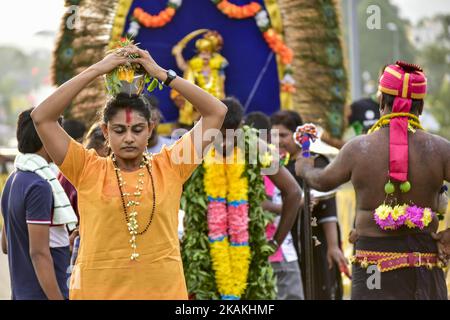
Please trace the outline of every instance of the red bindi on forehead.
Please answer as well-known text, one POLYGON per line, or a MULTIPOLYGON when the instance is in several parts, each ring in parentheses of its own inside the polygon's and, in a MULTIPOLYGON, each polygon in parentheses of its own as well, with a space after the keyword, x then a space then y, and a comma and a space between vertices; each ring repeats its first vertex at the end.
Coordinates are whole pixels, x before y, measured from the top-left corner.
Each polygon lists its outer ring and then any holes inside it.
POLYGON ((126 122, 129 126, 131 124, 132 118, 132 111, 131 107, 127 107, 125 111, 126 113, 126 122))

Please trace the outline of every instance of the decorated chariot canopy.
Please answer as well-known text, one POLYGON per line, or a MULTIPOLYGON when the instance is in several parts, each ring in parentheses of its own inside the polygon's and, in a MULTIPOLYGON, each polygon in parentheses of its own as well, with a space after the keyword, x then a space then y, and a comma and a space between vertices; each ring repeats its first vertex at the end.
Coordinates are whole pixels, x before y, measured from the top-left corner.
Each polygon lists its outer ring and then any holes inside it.
MULTIPOLYGON (((261 111, 269 115, 280 109, 290 109, 298 111, 305 120, 320 124, 336 136, 340 136, 343 129, 343 110, 347 97, 347 78, 340 35, 339 0, 310 1, 306 0, 133 0, 65 0, 68 10, 62 18, 60 33, 55 47, 52 68, 52 77, 55 85, 60 85, 89 66, 103 58, 106 52, 123 37, 132 38, 142 48, 148 50, 164 68, 175 70, 181 76, 188 77, 205 89, 213 87, 223 95, 237 97, 245 107, 246 112, 261 111), (216 33, 217 39, 206 36, 216 33), (206 57, 205 65, 198 64, 206 57), (201 69, 206 65, 207 72, 201 69)), ((104 105, 108 97, 103 78, 99 78, 77 96, 66 116, 81 119, 89 123, 95 121, 97 110, 104 105)), ((158 99, 166 122, 177 122, 181 116, 174 101, 175 94, 169 90, 156 90, 152 92, 158 99)))

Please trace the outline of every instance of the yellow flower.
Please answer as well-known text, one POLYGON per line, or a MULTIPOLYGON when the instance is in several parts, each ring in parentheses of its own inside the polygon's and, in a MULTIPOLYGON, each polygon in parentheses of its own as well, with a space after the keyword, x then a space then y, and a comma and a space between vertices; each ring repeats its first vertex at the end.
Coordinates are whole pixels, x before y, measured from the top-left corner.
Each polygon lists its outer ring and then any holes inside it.
POLYGON ((407 205, 396 205, 391 211, 393 219, 396 221, 397 221, 399 217, 400 217, 407 213, 406 212, 407 205))
POLYGON ((224 57, 219 54, 214 54, 212 58, 210 60, 209 65, 212 70, 218 70, 222 69, 224 64, 226 61, 224 57))
POLYGON ((233 154, 233 160, 232 164, 226 164, 226 173, 228 184, 228 191, 227 200, 231 202, 232 201, 237 201, 248 200, 248 181, 244 174, 245 172, 245 163, 242 157, 242 152, 236 147, 233 154))
POLYGON ((381 219, 383 220, 387 218, 389 214, 392 210, 392 208, 391 207, 384 204, 382 205, 381 205, 375 210, 375 214, 381 219))
POLYGON ((197 57, 190 59, 188 63, 191 69, 195 72, 200 72, 202 70, 203 64, 203 60, 201 58, 197 57))
POLYGON ((205 170, 204 177, 204 188, 207 195, 216 198, 226 198, 227 191, 226 189, 227 181, 225 172, 225 168, 224 164, 219 163, 212 148, 205 157, 204 163, 203 165, 205 170))
POLYGON ((230 257, 228 247, 229 249, 229 243, 227 238, 225 238, 221 241, 217 241, 210 243, 210 251, 212 259, 212 266, 215 272, 216 282, 218 289, 221 294, 228 295, 233 291, 233 281, 231 275, 230 257))
POLYGON ((123 80, 128 82, 131 83, 133 82, 134 74, 134 70, 132 69, 119 69, 118 76, 119 80, 123 80))
POLYGON ((405 225, 410 229, 414 228, 417 226, 408 219, 405 221, 405 225))
MULTIPOLYGON (((208 196, 227 198, 227 202, 236 201, 248 200, 248 180, 245 174, 246 167, 244 153, 236 147, 233 153, 224 162, 222 157, 216 157, 215 153, 213 148, 205 157, 203 165, 205 170, 204 177, 204 188, 208 196)), ((251 250, 248 245, 236 246, 231 246, 227 237, 220 241, 210 242, 210 252, 212 260, 212 266, 215 273, 215 277, 218 290, 221 295, 231 295, 241 297, 245 293, 251 258, 251 250)))
POLYGON ((429 225, 431 223, 432 219, 432 212, 429 208, 425 208, 423 212, 422 222, 425 227, 429 225))
POLYGON ((267 152, 266 152, 261 156, 260 157, 260 161, 263 168, 269 168, 273 160, 273 155, 271 153, 267 152))
POLYGON ((249 270, 250 260, 250 246, 230 246, 230 259, 233 273, 234 277, 234 289, 233 295, 240 296, 244 293, 247 286, 247 279, 249 270))

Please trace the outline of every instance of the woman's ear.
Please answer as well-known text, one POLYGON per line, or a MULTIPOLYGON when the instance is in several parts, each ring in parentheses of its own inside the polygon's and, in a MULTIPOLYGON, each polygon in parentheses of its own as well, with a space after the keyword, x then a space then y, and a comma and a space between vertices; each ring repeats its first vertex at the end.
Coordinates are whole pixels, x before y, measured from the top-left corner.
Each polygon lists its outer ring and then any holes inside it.
POLYGON ((107 142, 108 140, 108 135, 107 124, 103 123, 102 125, 101 123, 101 129, 104 137, 107 142))
POLYGON ((156 130, 156 123, 154 121, 150 121, 148 124, 148 138, 150 138, 152 136, 153 130, 156 130))

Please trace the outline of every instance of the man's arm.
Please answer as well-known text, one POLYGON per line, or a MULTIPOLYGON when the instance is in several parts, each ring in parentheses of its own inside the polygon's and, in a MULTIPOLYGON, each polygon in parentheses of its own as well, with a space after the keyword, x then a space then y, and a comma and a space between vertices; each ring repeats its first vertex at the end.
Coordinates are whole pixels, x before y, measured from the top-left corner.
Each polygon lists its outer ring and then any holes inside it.
POLYGON ((274 213, 278 215, 280 215, 282 211, 282 205, 280 204, 274 203, 271 201, 266 199, 266 200, 263 201, 262 206, 263 209, 272 213, 274 213))
MULTIPOLYGON (((339 246, 337 221, 336 212, 329 211, 328 214, 318 214, 318 218, 320 226, 324 232, 327 244, 327 257, 328 263, 330 270, 333 266, 333 262, 337 264, 340 270, 346 270, 348 274, 347 266, 348 263, 342 251, 339 246), (321 220, 328 218, 328 221, 321 222, 321 220)), ((315 161, 315 168, 325 168, 329 163, 328 158, 324 156, 319 154, 315 161)))
POLYGON ((312 188, 324 192, 332 190, 351 179, 353 160, 352 155, 355 151, 356 147, 355 143, 363 137, 359 137, 350 141, 346 144, 344 146, 332 162, 324 168, 314 168, 314 157, 304 158, 301 154, 296 160, 296 174, 302 178, 312 188))
POLYGON ((450 142, 447 140, 439 136, 433 136, 437 139, 434 141, 437 141, 438 149, 440 153, 440 157, 443 162, 444 166, 444 180, 448 182, 450 182, 450 142))
POLYGON ((65 300, 58 285, 54 268, 53 260, 50 252, 49 243, 49 225, 33 224, 28 224, 29 239, 30 255, 34 268, 37 277, 41 287, 49 300, 65 300))
POLYGON ((291 230, 297 216, 299 210, 302 197, 301 190, 295 179, 286 168, 281 167, 275 175, 268 176, 270 179, 280 191, 283 198, 280 222, 274 237, 277 243, 281 245, 289 231, 291 230))
MULTIPOLYGON (((450 229, 447 225, 447 229, 440 232, 436 234, 432 233, 433 238, 438 242, 438 252, 440 260, 447 263, 450 258, 450 229)), ((444 180, 450 183, 450 142, 444 138, 437 136, 433 136, 437 139, 438 149, 440 151, 440 155, 444 165, 444 180)))
POLYGON ((326 222, 321 225, 324 231, 327 243, 327 258, 330 270, 332 267, 334 261, 338 266, 340 271, 348 270, 347 269, 348 262, 339 246, 338 239, 338 233, 337 224, 334 220, 333 222, 326 222))
POLYGON ((1 244, 2 252, 5 254, 7 254, 7 247, 6 234, 5 225, 3 225, 2 229, 1 240, 1 244))

